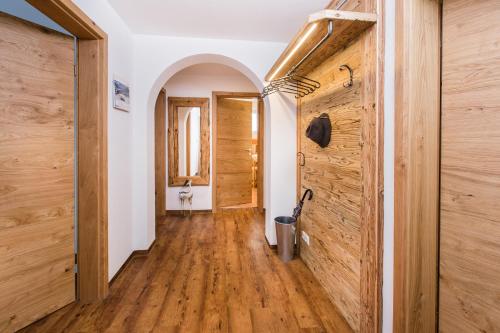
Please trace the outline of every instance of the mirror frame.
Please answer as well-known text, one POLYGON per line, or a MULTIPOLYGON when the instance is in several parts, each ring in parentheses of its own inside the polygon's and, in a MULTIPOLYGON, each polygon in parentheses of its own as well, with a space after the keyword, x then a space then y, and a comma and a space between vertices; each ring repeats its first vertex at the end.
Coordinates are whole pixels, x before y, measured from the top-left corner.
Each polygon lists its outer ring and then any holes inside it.
POLYGON ((210 130, 209 107, 209 98, 175 97, 168 97, 168 183, 169 187, 174 187, 183 186, 186 180, 191 179, 193 186, 208 186, 210 182, 210 130), (201 159, 201 168, 199 176, 179 176, 179 165, 178 161, 179 157, 178 122, 177 107, 200 107, 200 131, 201 159))

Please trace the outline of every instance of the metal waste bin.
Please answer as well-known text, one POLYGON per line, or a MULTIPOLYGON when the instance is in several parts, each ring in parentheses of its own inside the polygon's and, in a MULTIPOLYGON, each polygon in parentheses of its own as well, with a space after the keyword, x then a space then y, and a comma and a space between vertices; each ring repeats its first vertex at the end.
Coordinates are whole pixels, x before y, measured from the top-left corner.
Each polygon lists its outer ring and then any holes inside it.
POLYGON ((278 254, 281 259, 285 262, 290 261, 294 256, 294 252, 296 235, 296 220, 294 217, 286 216, 280 216, 275 218, 276 231, 277 237, 277 242, 278 254))

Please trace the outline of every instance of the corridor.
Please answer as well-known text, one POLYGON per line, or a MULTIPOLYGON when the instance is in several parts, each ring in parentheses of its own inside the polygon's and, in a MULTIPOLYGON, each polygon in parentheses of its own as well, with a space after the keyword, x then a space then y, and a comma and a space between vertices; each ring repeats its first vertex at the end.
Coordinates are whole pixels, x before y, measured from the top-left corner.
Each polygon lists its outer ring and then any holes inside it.
POLYGON ((263 216, 252 209, 231 209, 221 211, 214 216, 207 213, 195 213, 191 217, 167 216, 159 226, 157 241, 147 255, 134 256, 110 287, 110 295, 105 301, 88 306, 73 303, 23 330, 22 332, 237 332, 350 332, 349 326, 338 313, 312 274, 302 261, 296 259, 284 265, 264 239, 263 216))

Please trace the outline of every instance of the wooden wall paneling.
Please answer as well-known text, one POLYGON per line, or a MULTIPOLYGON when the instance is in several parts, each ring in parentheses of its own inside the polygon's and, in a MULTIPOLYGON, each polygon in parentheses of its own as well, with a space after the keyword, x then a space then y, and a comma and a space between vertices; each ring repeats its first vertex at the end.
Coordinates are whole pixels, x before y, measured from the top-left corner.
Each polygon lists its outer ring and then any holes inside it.
MULTIPOLYGON (((360 43, 360 72, 359 76, 361 81, 360 94, 361 111, 360 116, 360 140, 361 150, 359 158, 362 198, 359 209, 360 256, 359 281, 359 299, 359 327, 355 328, 362 332, 380 332, 382 323, 381 319, 382 307, 381 292, 382 288, 383 218, 383 102, 384 16, 384 0, 371 1, 346 1, 340 10, 377 13, 377 24, 365 32, 356 43, 360 43)), ((303 144, 301 140, 308 140, 303 133, 307 124, 298 122, 298 150, 303 149, 303 144)), ((303 186, 299 172, 298 179, 298 197, 303 186)), ((303 119, 301 107, 303 103, 298 102, 298 118, 303 119)), ((332 1, 327 8, 334 9, 340 1, 332 1)), ((307 246, 300 242, 299 247, 307 246)), ((307 172, 307 166, 301 170, 307 172)), ((317 113, 322 112, 319 107, 317 113)), ((322 87, 322 90, 330 88, 322 87)))
POLYGON ((104 298, 108 292, 107 221, 108 217, 107 166, 107 124, 108 102, 108 47, 107 34, 102 30, 70 0, 26 0, 32 5, 78 38, 79 59, 78 70, 79 121, 86 125, 78 129, 79 133, 78 151, 79 155, 79 189, 79 220, 78 249, 79 253, 78 264, 78 282, 79 300, 85 303, 104 298), (88 178, 90 182, 84 185, 83 181, 88 178), (82 95, 89 98, 82 100, 82 95))
POLYGON ((437 292, 437 257, 439 198, 439 156, 440 110, 440 1, 416 0, 404 0, 396 3, 396 22, 395 141, 395 177, 394 280, 394 332, 436 332, 437 292))
POLYGON ((168 97, 168 152, 169 156, 168 161, 168 184, 170 187, 177 186, 183 186, 187 179, 192 179, 192 186, 207 186, 210 182, 210 122, 209 99, 205 98, 181 97, 168 97), (177 107, 200 107, 200 120, 201 124, 200 131, 201 153, 201 163, 200 176, 179 176, 179 163, 178 118, 177 107))
POLYGON ((352 43, 344 50, 335 54, 307 75, 307 76, 322 83, 322 87, 312 94, 300 99, 300 126, 301 144, 300 149, 305 155, 305 165, 301 169, 301 188, 311 188, 314 192, 314 198, 305 204, 301 220, 301 227, 310 237, 310 246, 300 240, 300 256, 322 284, 330 298, 355 331, 359 331, 360 317, 361 223, 360 219, 361 213, 362 184, 361 167, 361 123, 362 63, 363 40, 359 39, 352 43), (313 117, 318 116, 323 112, 328 113, 332 123, 332 135, 330 145, 324 149, 305 137, 305 130, 313 117), (350 88, 344 88, 345 73, 338 70, 341 64, 348 64, 354 71, 354 85, 350 88))
POLYGON ((166 93, 164 89, 162 89, 157 98, 155 106, 155 187, 156 209, 156 225, 159 218, 165 215, 166 207, 165 209, 166 201, 166 139, 166 107, 167 109, 166 100, 166 93))
POLYGON ((13 332, 75 300, 74 253, 74 217, 75 211, 74 164, 75 160, 74 145, 74 77, 73 73, 74 51, 73 39, 68 36, 0 12, 0 134, 0 332, 13 332))
POLYGON ((361 295, 360 332, 382 332, 382 279, 383 235, 383 121, 384 117, 383 106, 383 86, 384 32, 384 17, 383 0, 365 0, 364 5, 364 12, 377 12, 379 17, 377 25, 367 30, 362 37, 364 41, 362 57, 363 83, 361 93, 362 106, 361 121, 361 171, 363 188, 362 193, 361 212, 361 295))
POLYGON ((500 136, 500 37, 500 2, 495 0, 472 1, 468 0, 445 0, 443 4, 442 81, 442 100, 440 232, 439 332, 500 332, 500 136))

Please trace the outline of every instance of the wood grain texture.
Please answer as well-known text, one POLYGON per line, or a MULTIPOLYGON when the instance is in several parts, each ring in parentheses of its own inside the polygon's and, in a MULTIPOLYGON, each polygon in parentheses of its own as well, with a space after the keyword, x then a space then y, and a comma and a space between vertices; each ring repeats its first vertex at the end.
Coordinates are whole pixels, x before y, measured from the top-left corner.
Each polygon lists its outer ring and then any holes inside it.
POLYGON ((12 332, 62 307, 75 299, 74 258, 74 130, 74 79, 73 70, 74 54, 73 39, 65 35, 7 15, 0 12, 0 132, 0 332, 12 332))
POLYGON ((384 112, 383 100, 384 100, 383 82, 384 74, 384 38, 385 34, 384 21, 384 0, 366 0, 361 3, 365 12, 376 12, 379 18, 376 25, 366 30, 360 38, 363 39, 363 48, 361 62, 363 84, 361 91, 362 110, 361 117, 361 160, 362 196, 360 216, 361 226, 361 258, 360 287, 360 332, 382 332, 382 283, 383 233, 383 215, 384 163, 383 143, 384 130, 383 126, 384 112))
POLYGON ((61 26, 72 34, 80 39, 91 40, 96 40, 107 39, 107 34, 99 27, 71 0, 25 0, 29 3, 61 26))
MULTIPOLYGON (((322 71, 324 76, 319 82, 330 82, 316 92, 322 97, 312 98, 305 110, 309 112, 313 111, 317 115, 325 110, 339 120, 338 128, 348 129, 348 120, 356 120, 356 130, 349 136, 337 136, 337 146, 335 142, 335 134, 331 137, 337 151, 316 149, 309 158, 323 160, 323 164, 311 167, 317 171, 311 178, 320 184, 326 179, 334 178, 336 182, 349 180, 345 175, 332 177, 326 166, 339 169, 350 168, 351 175, 356 172, 355 182, 347 181, 350 187, 349 192, 337 185, 323 186, 319 189, 338 197, 337 202, 351 203, 345 207, 338 209, 339 203, 330 204, 325 200, 323 206, 330 210, 320 216, 308 218, 317 225, 328 219, 336 220, 329 216, 334 212, 340 217, 341 225, 346 225, 346 216, 357 223, 349 229, 338 227, 338 220, 315 232, 322 246, 336 246, 336 251, 327 250, 320 256, 315 256, 321 266, 330 270, 331 262, 338 263, 344 267, 355 267, 354 274, 359 284, 354 287, 358 289, 342 299, 337 293, 337 298, 342 300, 341 310, 351 317, 351 325, 361 332, 380 332, 382 327, 381 311, 383 228, 383 60, 383 1, 348 1, 343 4, 342 10, 371 13, 376 13, 379 18, 376 25, 369 28, 344 50, 335 54, 307 75, 322 71), (355 69, 354 97, 342 92, 341 84, 348 79, 337 68, 344 62, 355 69), (348 260, 351 266, 340 263, 338 258, 347 258, 339 249, 350 247, 351 255, 356 254, 348 260), (356 238, 355 244, 338 243, 334 240, 340 238, 344 243, 356 238), (354 192, 356 197, 360 197, 359 203, 352 205, 354 192), (352 154, 347 158, 343 155, 350 150, 352 154), (357 110, 350 114, 343 110, 357 110), (334 60, 338 56, 345 61, 334 60), (347 197, 345 193, 351 193, 351 197, 347 197), (359 147, 355 147, 356 139, 359 147)), ((310 141, 304 135, 306 123, 298 122, 298 150, 304 150, 303 140, 310 141)), ((298 197, 304 186, 301 174, 309 172, 307 157, 306 164, 298 174, 298 197)), ((308 118, 304 113, 304 103, 298 102, 298 119, 308 118)), ((344 269, 333 273, 348 281, 353 280, 344 269)), ((313 270, 317 276, 324 275, 324 281, 330 280, 324 271, 313 270)), ((325 283, 324 287, 331 292, 338 286, 325 283)), ((339 1, 333 1, 327 8, 336 8, 339 1)), ((299 248, 301 252, 307 245, 300 241, 299 248)), ((342 293, 348 289, 340 289, 342 293)))
POLYGON ((168 97, 168 152, 169 156, 168 161, 168 187, 179 186, 183 186, 187 179, 192 179, 192 186, 206 186, 210 184, 210 129, 209 98, 178 97, 168 97), (200 176, 179 176, 179 159, 178 116, 177 107, 200 107, 201 126, 200 131, 201 153, 201 162, 200 176))
MULTIPOLYGON (((264 117, 265 110, 263 101, 259 92, 252 93, 250 92, 234 92, 214 91, 212 94, 212 137, 217 138, 217 110, 218 106, 217 102, 219 98, 257 98, 259 101, 259 126, 262 124, 259 131, 258 139, 259 151, 258 161, 257 194, 257 207, 262 211, 264 210, 263 199, 264 177, 263 172, 265 163, 264 148, 264 117)), ((217 175, 217 160, 216 158, 218 149, 217 146, 217 140, 213 139, 212 142, 212 175, 217 175)), ((212 212, 217 213, 217 177, 213 177, 212 182, 212 212)))
POLYGON ((440 250, 439 309, 439 332, 500 332, 500 136, 500 43, 500 27, 498 23, 500 15, 500 3, 496 1, 446 0, 443 5, 442 109, 441 160, 440 250))
POLYGON ((78 40, 78 64, 79 68, 78 83, 79 90, 78 107, 78 152, 79 156, 78 171, 78 203, 79 207, 78 226, 78 265, 79 269, 78 280, 78 289, 79 299, 86 303, 106 296, 108 287, 107 242, 108 237, 107 228, 108 209, 107 178, 107 98, 103 100, 101 93, 107 90, 107 69, 104 65, 107 61, 107 40, 78 40))
POLYGON ((157 224, 159 218, 165 215, 166 197, 166 118, 166 93, 164 89, 162 89, 157 98, 155 106, 155 199, 157 224))
POLYGON ((351 332, 349 326, 329 300, 311 273, 299 259, 283 264, 272 249, 267 246, 264 235, 264 217, 255 210, 222 210, 216 214, 197 214, 190 217, 168 217, 159 226, 157 241, 149 255, 133 258, 120 276, 112 284, 109 297, 105 300, 88 306, 72 304, 27 328, 23 332, 236 332, 351 332))
POLYGON ((395 162, 394 271, 394 332, 436 332, 437 292, 437 256, 439 201, 439 156, 440 112, 440 1, 416 0, 397 1, 396 8, 396 21, 395 142, 395 162))
POLYGON ((361 57, 363 49, 363 40, 359 40, 342 51, 329 58, 307 76, 322 83, 322 88, 300 100, 300 127, 301 143, 300 150, 305 154, 305 165, 301 169, 301 188, 312 188, 314 195, 313 200, 305 203, 301 219, 301 227, 311 238, 309 246, 301 240, 300 248, 301 257, 312 271, 323 286, 330 298, 355 331, 359 331, 360 323, 360 288, 361 250, 361 201, 362 197, 361 156, 361 123, 362 103, 361 98, 362 78, 361 57), (322 148, 305 136, 305 130, 312 119, 322 113, 329 114, 332 125, 331 141, 328 147, 322 148), (341 64, 347 64, 354 70, 354 85, 350 88, 344 88, 343 84, 347 79, 339 69, 341 64))
POLYGON ((79 216, 78 251, 80 255, 78 262, 79 269, 78 280, 78 286, 79 300, 85 303, 105 297, 108 291, 108 250, 107 246, 108 198, 107 140, 108 90, 108 43, 107 34, 102 30, 76 5, 70 0, 28 0, 29 3, 78 38, 79 59, 78 64, 78 96, 84 96, 78 102, 79 122, 85 123, 84 127, 79 126, 79 141, 78 145, 79 165, 79 216))
POLYGON ((333 33, 325 43, 310 56, 297 70, 297 74, 304 74, 309 72, 320 64, 326 59, 343 48, 368 28, 374 25, 377 19, 377 15, 373 13, 339 11, 328 9, 310 15, 307 22, 295 36, 271 68, 265 78, 267 82, 282 77, 310 51, 328 32, 328 21, 333 19, 334 25, 333 33), (317 25, 308 37, 299 45, 313 25, 317 25), (287 62, 283 62, 288 58, 287 62))
POLYGON ((252 141, 252 102, 219 97, 217 103, 217 130, 215 140, 217 140, 217 152, 215 156, 217 167, 217 171, 214 175, 217 179, 216 185, 217 207, 226 207, 250 203, 252 202, 252 159, 251 155, 252 141))

